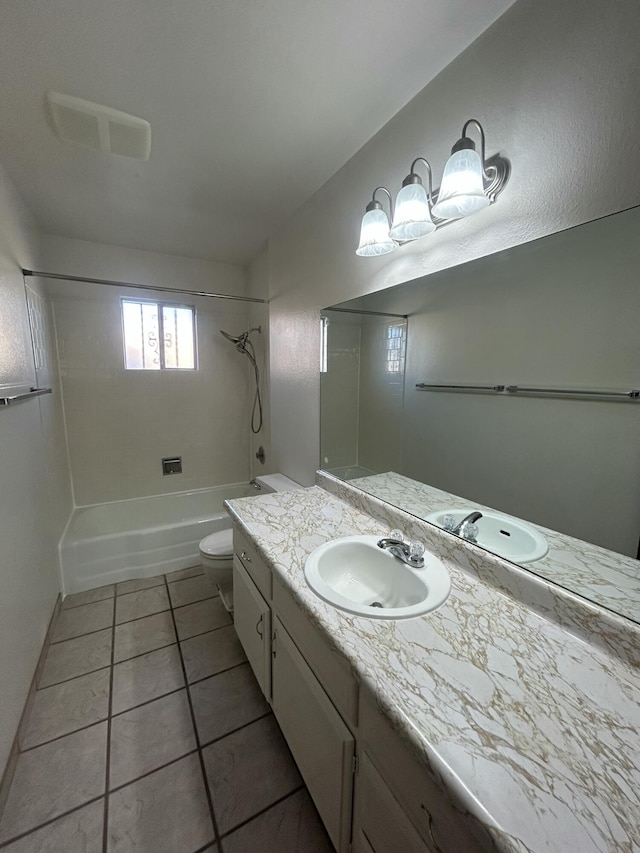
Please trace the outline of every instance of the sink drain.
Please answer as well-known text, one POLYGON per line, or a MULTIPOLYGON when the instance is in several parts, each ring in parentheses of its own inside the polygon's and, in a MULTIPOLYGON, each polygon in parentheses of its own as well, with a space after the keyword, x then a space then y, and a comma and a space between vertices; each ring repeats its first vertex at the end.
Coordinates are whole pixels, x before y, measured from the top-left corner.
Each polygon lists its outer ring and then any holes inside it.
POLYGON ((372 607, 383 608, 383 604, 377 601, 373 601, 370 606, 372 607))

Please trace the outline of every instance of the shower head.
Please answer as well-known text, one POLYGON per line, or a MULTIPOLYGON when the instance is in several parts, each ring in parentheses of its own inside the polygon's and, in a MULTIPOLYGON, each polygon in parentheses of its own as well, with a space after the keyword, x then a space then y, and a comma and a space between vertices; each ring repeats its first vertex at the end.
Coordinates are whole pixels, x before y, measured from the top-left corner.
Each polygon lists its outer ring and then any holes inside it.
POLYGON ((243 335, 235 337, 223 330, 220 330, 220 333, 228 340, 236 345, 240 344, 243 340, 243 335))
POLYGON ((241 352, 246 352, 246 346, 250 334, 255 331, 261 334, 261 325, 247 330, 238 336, 233 336, 225 331, 220 329, 220 333, 228 340, 236 346, 236 349, 241 352))

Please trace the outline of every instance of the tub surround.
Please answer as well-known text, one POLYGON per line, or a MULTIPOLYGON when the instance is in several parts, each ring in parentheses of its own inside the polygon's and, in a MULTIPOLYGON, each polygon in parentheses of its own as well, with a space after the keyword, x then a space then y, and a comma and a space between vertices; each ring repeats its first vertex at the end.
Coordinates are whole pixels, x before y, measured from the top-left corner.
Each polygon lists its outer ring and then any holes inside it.
POLYGON ((322 629, 338 652, 346 657, 364 690, 370 691, 391 725, 410 746, 447 797, 488 832, 497 851, 634 850, 640 826, 640 809, 636 794, 640 787, 639 626, 585 601, 335 479, 321 474, 319 479, 325 487, 226 502, 234 523, 247 533, 315 625, 322 629), (412 620, 392 622, 366 619, 338 611, 315 596, 305 582, 303 571, 307 555, 322 542, 353 533, 385 535, 392 526, 400 526, 407 534, 420 539, 447 564, 452 583, 451 597, 438 611, 412 620))
MULTIPOLYGON (((549 553, 544 557, 525 565, 528 570, 570 590, 579 590, 587 599, 640 623, 640 573, 638 560, 522 519, 545 536, 549 545, 549 553)), ((465 507, 472 509, 489 510, 493 508, 416 481, 395 472, 386 472, 350 480, 350 484, 394 506, 400 506, 413 515, 423 518, 435 511, 465 507)))

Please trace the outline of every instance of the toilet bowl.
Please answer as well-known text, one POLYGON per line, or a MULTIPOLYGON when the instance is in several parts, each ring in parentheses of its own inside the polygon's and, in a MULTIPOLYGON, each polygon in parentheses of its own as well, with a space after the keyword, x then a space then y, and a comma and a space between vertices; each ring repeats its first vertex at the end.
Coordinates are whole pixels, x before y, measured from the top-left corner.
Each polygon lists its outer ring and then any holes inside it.
MULTIPOLYGON (((230 527, 206 536, 199 544, 201 562, 205 575, 210 578, 218 589, 223 604, 229 612, 233 612, 233 535, 232 528, 230 527)), ((256 490, 256 495, 294 490, 303 488, 298 483, 281 474, 272 474, 255 478, 256 490)))

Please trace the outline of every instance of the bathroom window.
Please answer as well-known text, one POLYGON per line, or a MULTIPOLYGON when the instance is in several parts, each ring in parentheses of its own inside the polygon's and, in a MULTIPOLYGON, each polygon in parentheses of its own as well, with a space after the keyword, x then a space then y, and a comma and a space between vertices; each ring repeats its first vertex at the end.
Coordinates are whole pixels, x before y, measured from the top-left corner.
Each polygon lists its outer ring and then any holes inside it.
POLYGON ((386 348, 386 372, 392 374, 402 374, 404 370, 406 339, 406 323, 392 323, 387 327, 386 348))
POLYGON ((195 310, 192 306, 137 300, 121 299, 125 361, 125 368, 133 370, 196 370, 196 357, 195 310))

